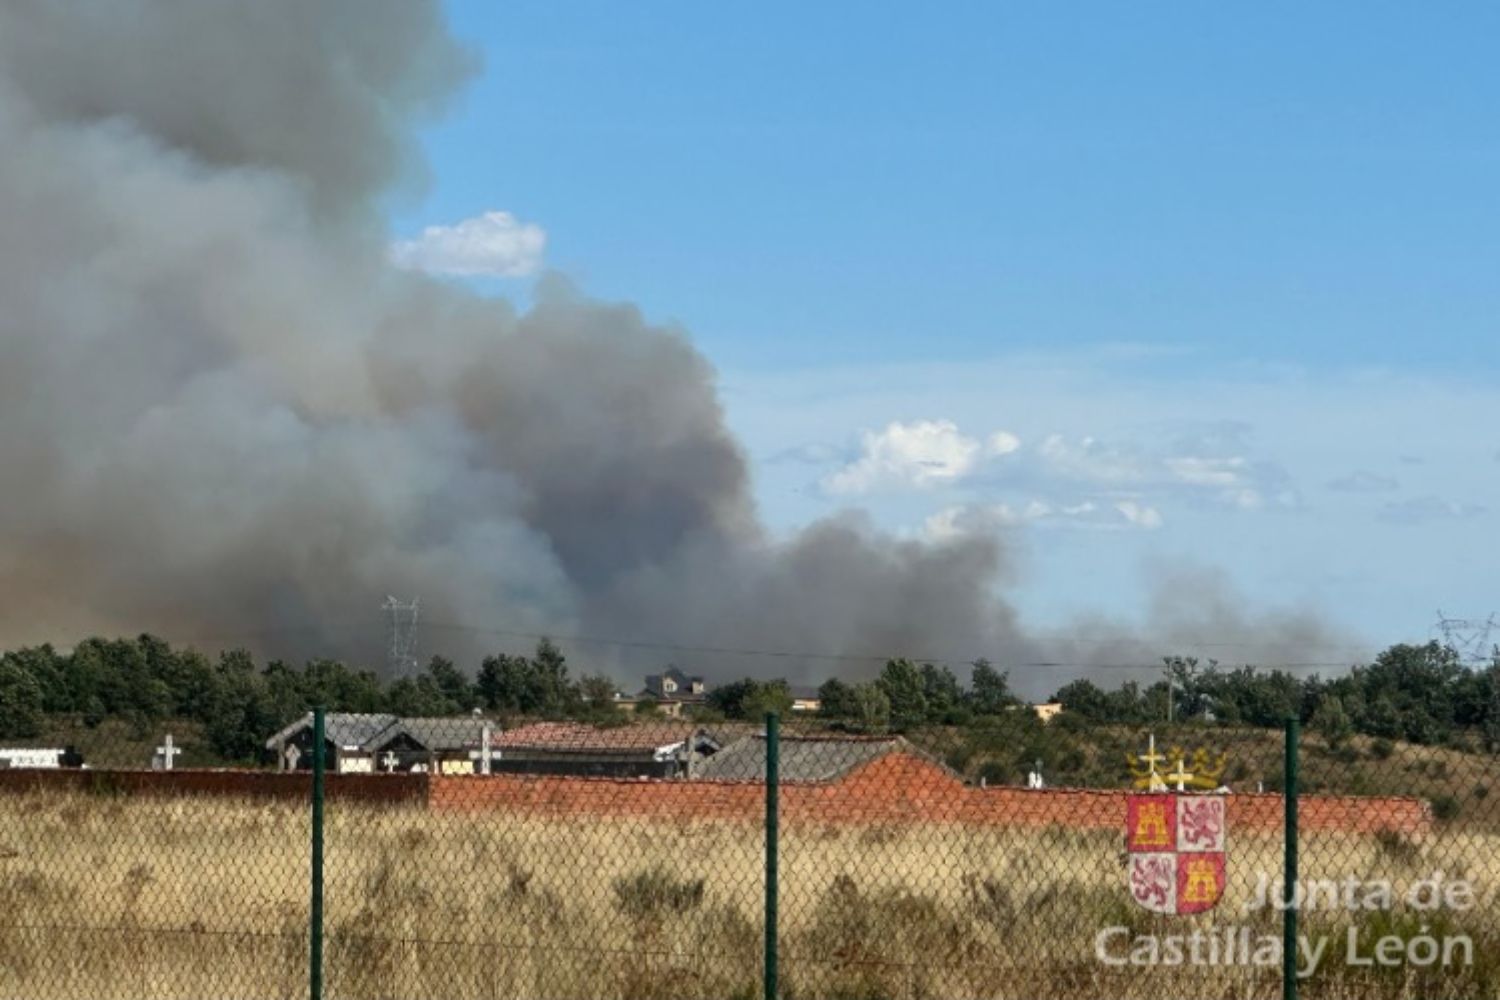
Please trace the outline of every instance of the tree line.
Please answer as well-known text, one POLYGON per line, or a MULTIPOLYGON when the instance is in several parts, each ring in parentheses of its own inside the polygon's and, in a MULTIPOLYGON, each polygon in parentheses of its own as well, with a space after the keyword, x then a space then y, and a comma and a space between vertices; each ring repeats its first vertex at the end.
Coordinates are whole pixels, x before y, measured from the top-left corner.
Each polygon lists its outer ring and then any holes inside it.
POLYGON ((1488 749, 1500 749, 1500 655, 1482 669, 1469 669, 1452 649, 1432 641, 1426 644, 1397 644, 1380 653, 1370 664, 1353 666, 1347 673, 1329 679, 1316 674, 1302 679, 1283 669, 1261 670, 1246 666, 1231 669, 1185 657, 1166 657, 1163 679, 1144 687, 1130 680, 1109 691, 1087 678, 1064 685, 1054 696, 1069 712, 1090 722, 1138 725, 1168 719, 1275 728, 1292 715, 1336 744, 1354 734, 1429 745, 1446 743, 1476 733, 1488 749))
POLYGON ((434 656, 417 676, 384 680, 372 671, 353 668, 337 660, 313 659, 299 667, 277 659, 261 665, 244 650, 230 650, 213 657, 192 649, 176 649, 159 637, 144 635, 134 639, 88 639, 67 653, 44 644, 0 655, 0 739, 32 739, 44 733, 48 716, 72 716, 93 727, 108 719, 122 719, 143 729, 170 718, 199 722, 215 754, 229 761, 256 759, 267 737, 317 704, 334 711, 423 716, 461 715, 477 708, 492 714, 615 719, 613 682, 601 676, 572 677, 564 655, 552 642, 542 639, 531 656, 498 654, 484 658, 473 678, 450 660, 434 656))
MULTIPOLYGON (((115 717, 145 728, 171 718, 198 721, 216 754, 228 761, 254 760, 267 736, 317 703, 336 711, 438 716, 481 711, 501 717, 577 718, 612 723, 626 721, 615 705, 615 683, 601 675, 574 676, 558 646, 543 639, 530 655, 495 654, 484 658, 472 675, 444 657, 433 657, 416 676, 388 680, 336 660, 315 659, 298 666, 277 659, 261 664, 242 649, 209 656, 147 634, 134 639, 88 639, 66 653, 45 644, 0 654, 0 739, 33 739, 44 732, 48 716, 73 716, 90 726, 115 717)), ((1392 646, 1370 662, 1331 679, 1244 666, 1229 668, 1184 657, 1167 657, 1161 679, 1145 686, 1132 679, 1108 689, 1091 679, 1072 680, 1054 693, 1075 725, 1142 725, 1170 719, 1188 723, 1275 727, 1292 714, 1335 743, 1355 734, 1434 745, 1476 733, 1489 749, 1500 748, 1500 661, 1480 670, 1467 669, 1451 649, 1431 643, 1392 646)), ((961 727, 1016 711, 1024 704, 1011 691, 1008 674, 984 660, 973 662, 966 685, 947 666, 892 658, 871 681, 828 680, 818 690, 821 720, 832 726, 862 732, 906 731, 937 725, 961 727)), ((711 688, 703 705, 689 709, 697 720, 760 719, 766 711, 788 712, 794 699, 788 681, 745 678, 711 688)), ((637 709, 643 716, 655 714, 648 700, 637 709)))

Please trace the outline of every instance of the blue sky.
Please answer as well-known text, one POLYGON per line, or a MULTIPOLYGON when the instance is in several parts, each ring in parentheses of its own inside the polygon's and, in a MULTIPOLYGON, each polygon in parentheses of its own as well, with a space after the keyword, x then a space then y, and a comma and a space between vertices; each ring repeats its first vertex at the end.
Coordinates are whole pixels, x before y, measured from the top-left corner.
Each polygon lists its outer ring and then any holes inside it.
POLYGON ((1500 314, 1500 66, 1494 58, 1500 8, 1482 5, 946 5, 937 13, 910 5, 496 4, 452 3, 453 29, 482 53, 485 69, 424 140, 430 182, 391 205, 396 238, 502 211, 497 238, 514 256, 501 277, 463 276, 485 290, 525 301, 536 272, 557 269, 594 296, 635 301, 652 320, 680 323, 720 369, 729 419, 751 458, 767 523, 784 531, 841 507, 861 507, 889 530, 926 537, 978 523, 1007 533, 1018 556, 1010 597, 1044 624, 1093 610, 1128 618, 1141 612, 1144 579, 1180 563, 1222 570, 1248 606, 1315 606, 1363 640, 1425 639, 1436 608, 1480 616, 1500 606, 1493 580, 1500 451, 1495 325, 1500 314))

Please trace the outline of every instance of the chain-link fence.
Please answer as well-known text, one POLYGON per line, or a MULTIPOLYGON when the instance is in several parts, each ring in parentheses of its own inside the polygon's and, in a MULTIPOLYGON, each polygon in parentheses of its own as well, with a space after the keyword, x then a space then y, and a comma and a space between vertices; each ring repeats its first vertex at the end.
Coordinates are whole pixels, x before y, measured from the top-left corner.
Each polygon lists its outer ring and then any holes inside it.
POLYGON ((1116 732, 1131 757, 1091 762, 1095 788, 1062 788, 1045 760, 1002 774, 953 749, 950 732, 858 733, 791 716, 779 725, 663 719, 614 725, 331 714, 300 719, 266 739, 261 770, 192 768, 192 741, 154 736, 117 758, 93 746, 78 760, 0 757, 0 936, 0 997, 503 998, 782 997, 1273 997, 1284 993, 1284 878, 1290 860, 1300 868, 1292 983, 1305 998, 1500 996, 1500 816, 1497 757, 1476 745, 1421 746, 1356 736, 1303 735, 1289 759, 1277 732, 1237 738, 1221 727, 1116 732), (1295 781, 1299 836, 1285 839, 1287 779, 1295 781), (312 774, 321 755, 325 776, 318 810, 312 774))

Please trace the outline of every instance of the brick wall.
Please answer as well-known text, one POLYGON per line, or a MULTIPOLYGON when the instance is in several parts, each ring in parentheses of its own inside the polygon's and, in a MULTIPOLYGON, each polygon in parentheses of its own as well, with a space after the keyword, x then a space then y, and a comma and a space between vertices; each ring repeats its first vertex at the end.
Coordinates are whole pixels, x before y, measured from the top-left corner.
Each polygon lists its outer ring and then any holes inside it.
MULTIPOLYGON (((784 823, 854 823, 949 822, 1001 826, 1044 826, 1052 824, 1076 828, 1124 830, 1127 792, 1119 790, 1030 790, 1007 787, 979 788, 965 785, 942 766, 912 754, 892 753, 864 765, 836 783, 784 785, 779 799, 784 823)), ((764 789, 755 783, 618 780, 548 776, 431 777, 428 803, 436 810, 498 809, 549 817, 604 816, 735 819, 759 823, 764 803, 764 789)), ((1305 796, 1298 805, 1302 831, 1336 830, 1367 833, 1385 829, 1416 835, 1431 828, 1428 804, 1417 798, 1305 796)), ((1283 797, 1270 794, 1229 796, 1230 829, 1279 831, 1283 822, 1283 797)))
MULTIPOLYGON (((1127 792, 1119 790, 1028 789, 967 786, 944 767, 916 755, 893 752, 861 766, 835 783, 785 785, 781 791, 781 813, 785 822, 823 824, 954 822, 974 825, 1040 827, 1054 824, 1071 828, 1123 830, 1127 792)), ((684 820, 705 819, 761 822, 765 790, 754 782, 676 781, 519 775, 447 776, 424 774, 329 774, 325 780, 330 799, 424 804, 435 810, 497 810, 547 817, 614 816, 684 820)), ((310 793, 310 774, 248 770, 0 770, 0 794, 53 788, 96 793, 182 796, 205 795, 306 800, 310 793)), ((1370 833, 1384 829, 1414 835, 1430 830, 1432 819, 1428 803, 1412 797, 1304 796, 1299 805, 1301 828, 1307 832, 1330 830, 1370 833)), ((1283 797, 1271 794, 1229 795, 1230 830, 1281 830, 1283 797)))

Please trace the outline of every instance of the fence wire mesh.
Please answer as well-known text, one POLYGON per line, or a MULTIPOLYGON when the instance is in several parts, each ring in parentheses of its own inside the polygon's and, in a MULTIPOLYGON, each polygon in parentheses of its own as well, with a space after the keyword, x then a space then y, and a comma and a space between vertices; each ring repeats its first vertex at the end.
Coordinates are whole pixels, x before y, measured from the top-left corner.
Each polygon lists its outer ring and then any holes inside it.
POLYGON ((538 722, 505 729, 473 718, 410 724, 372 756, 376 769, 424 774, 425 800, 401 805, 346 799, 330 802, 327 836, 328 997, 545 997, 756 996, 760 974, 763 787, 746 781, 718 796, 682 795, 711 788, 691 776, 716 744, 688 722, 602 727, 570 722, 538 722))
MULTIPOLYGON (((1282 994, 1283 759, 1279 732, 1207 725, 1116 727, 1086 755, 1059 755, 1032 739, 1040 723, 918 728, 900 735, 788 715, 773 747, 763 722, 675 719, 581 721, 327 713, 322 996, 330 998, 759 998, 767 975, 766 774, 773 753, 779 774, 774 970, 786 998, 1274 997, 1282 994), (1188 861, 1158 897, 1139 878, 1141 857, 1176 853, 1201 803, 1222 803, 1222 839, 1183 849, 1194 864, 1222 850, 1223 862, 1195 889, 1188 861), (1151 805, 1170 811, 1170 841, 1136 843, 1151 805)), ((0 752, 0 998, 300 997, 309 995, 312 719, 304 716, 267 735, 256 767, 202 767, 217 762, 194 733, 97 731, 78 756, 45 760, 0 752)), ((1300 996, 1305 998, 1500 997, 1500 767, 1493 751, 1462 733, 1442 746, 1319 731, 1300 739, 1300 996)))
POLYGON ((1500 993, 1500 804, 1491 794, 1500 788, 1500 758, 1474 734, 1457 734, 1442 745, 1420 745, 1388 739, 1310 734, 1302 742, 1299 924, 1306 945, 1298 963, 1305 976, 1300 994, 1305 998, 1376 997, 1493 997, 1500 993))

